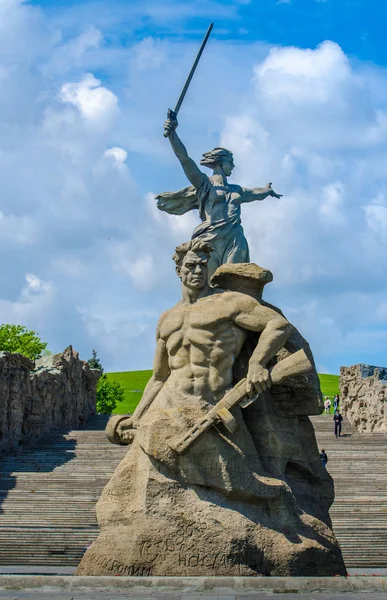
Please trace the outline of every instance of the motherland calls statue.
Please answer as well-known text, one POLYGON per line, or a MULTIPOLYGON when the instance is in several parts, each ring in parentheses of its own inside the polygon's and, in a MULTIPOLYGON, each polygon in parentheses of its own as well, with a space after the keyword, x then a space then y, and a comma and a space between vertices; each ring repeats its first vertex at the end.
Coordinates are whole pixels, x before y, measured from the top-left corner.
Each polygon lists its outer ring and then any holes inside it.
MULTIPOLYGON (((240 222, 240 202, 276 195, 269 186, 264 190, 248 190, 227 184, 226 178, 233 166, 231 154, 219 147, 205 156, 205 164, 214 167, 214 178, 206 177, 188 156, 175 131, 177 113, 197 63, 197 58, 173 114, 171 110, 164 130, 194 187, 177 194, 159 195, 159 207, 177 215, 198 206, 204 223, 195 230, 193 239, 177 247, 173 256, 182 291, 182 299, 159 318, 153 374, 133 415, 116 415, 108 422, 107 433, 111 442, 130 446, 96 505, 100 534, 82 558, 77 575, 200 576, 274 575, 329 576, 346 574, 340 548, 332 530, 329 509, 334 499, 333 480, 321 463, 312 424, 307 416, 321 413, 324 407, 310 346, 277 308, 262 300, 263 287, 273 279, 271 272, 251 262, 240 222)), ((198 57, 210 32, 210 26, 198 57)))
POLYGON ((223 148, 216 148, 204 154, 200 164, 213 170, 213 176, 209 177, 201 171, 194 161, 190 158, 184 145, 176 133, 177 121, 172 112, 164 125, 165 137, 168 137, 173 150, 180 162, 186 175, 192 186, 175 192, 166 192, 156 196, 158 209, 172 214, 181 215, 193 209, 198 209, 202 223, 196 227, 192 235, 192 239, 199 239, 210 243, 213 249, 209 260, 208 271, 210 278, 217 268, 224 263, 245 263, 250 262, 249 248, 241 223, 241 204, 258 200, 262 200, 269 196, 280 198, 280 194, 275 193, 270 183, 264 188, 247 189, 235 184, 228 184, 227 179, 231 174, 234 167, 233 156, 231 152, 223 148))

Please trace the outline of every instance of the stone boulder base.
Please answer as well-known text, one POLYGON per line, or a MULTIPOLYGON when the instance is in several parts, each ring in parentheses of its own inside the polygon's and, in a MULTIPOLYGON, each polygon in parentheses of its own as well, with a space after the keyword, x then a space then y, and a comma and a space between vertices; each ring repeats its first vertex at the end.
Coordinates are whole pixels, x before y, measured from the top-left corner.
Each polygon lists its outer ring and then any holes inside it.
MULTIPOLYGON (((278 575, 322 576, 345 575, 345 569, 338 543, 332 531, 328 510, 333 498, 332 480, 319 461, 313 430, 308 419, 296 418, 290 426, 300 438, 300 449, 308 442, 316 459, 312 470, 307 460, 297 453, 290 431, 278 431, 270 447, 273 432, 267 419, 268 432, 262 436, 262 447, 266 446, 265 464, 272 464, 273 470, 279 468, 281 454, 293 452, 294 463, 281 459, 286 466, 282 479, 270 476, 255 452, 253 442, 245 425, 240 409, 234 412, 240 426, 239 430, 231 436, 220 426, 206 432, 184 455, 174 459, 168 452, 168 439, 172 439, 178 431, 166 401, 162 410, 150 409, 130 449, 106 487, 97 505, 97 515, 101 530, 99 538, 86 552, 77 570, 77 575, 176 576, 237 576, 278 575), (157 455, 163 462, 151 454, 157 443, 157 455), (282 435, 282 448, 278 440, 282 435)), ((201 413, 198 407, 197 416, 191 412, 192 421, 201 413)), ((163 403, 160 394, 156 402, 163 403)), ((280 425, 286 422, 279 417, 280 425)))

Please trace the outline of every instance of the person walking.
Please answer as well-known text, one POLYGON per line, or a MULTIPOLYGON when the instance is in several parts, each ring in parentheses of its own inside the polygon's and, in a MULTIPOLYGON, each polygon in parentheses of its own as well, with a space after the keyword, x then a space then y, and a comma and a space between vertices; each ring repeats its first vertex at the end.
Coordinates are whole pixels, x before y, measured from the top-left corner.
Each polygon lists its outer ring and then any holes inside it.
POLYGON ((342 427, 343 418, 339 410, 334 415, 333 419, 334 421, 335 436, 337 437, 341 437, 341 433, 342 427))
POLYGON ((320 458, 322 465, 323 465, 325 469, 328 461, 328 457, 324 449, 322 449, 320 453, 320 458))
POLYGON ((334 405, 333 403, 334 409, 334 413, 338 411, 339 409, 339 395, 336 394, 334 398, 334 405))
POLYGON ((331 402, 328 396, 327 397, 326 395, 324 404, 325 408, 325 412, 326 414, 330 413, 331 402))

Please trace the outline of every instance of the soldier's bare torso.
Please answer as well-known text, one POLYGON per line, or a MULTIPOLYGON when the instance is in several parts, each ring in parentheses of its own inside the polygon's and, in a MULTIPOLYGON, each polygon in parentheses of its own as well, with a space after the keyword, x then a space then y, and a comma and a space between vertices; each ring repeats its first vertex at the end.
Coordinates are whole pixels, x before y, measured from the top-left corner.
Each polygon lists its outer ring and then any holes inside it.
POLYGON ((186 393, 200 396, 212 403, 218 401, 232 382, 232 369, 234 362, 240 351, 246 335, 246 331, 237 326, 232 319, 239 293, 226 292, 205 297, 192 304, 182 302, 163 315, 159 326, 160 338, 165 341, 168 358, 170 373, 165 387, 177 388, 186 393))

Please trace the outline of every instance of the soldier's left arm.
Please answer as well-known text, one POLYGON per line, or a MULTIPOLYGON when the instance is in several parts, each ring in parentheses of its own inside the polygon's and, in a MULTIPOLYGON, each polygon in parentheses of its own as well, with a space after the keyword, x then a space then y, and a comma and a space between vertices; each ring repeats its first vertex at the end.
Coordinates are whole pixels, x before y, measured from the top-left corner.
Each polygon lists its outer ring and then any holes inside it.
POLYGON ((266 367, 268 363, 284 345, 290 335, 292 328, 290 324, 284 317, 268 307, 263 306, 253 298, 247 297, 242 298, 238 294, 239 298, 235 298, 235 311, 233 317, 233 321, 241 328, 261 333, 258 343, 249 361, 249 368, 247 378, 247 390, 250 395, 255 389, 259 392, 266 390, 271 386, 270 374, 266 367))

